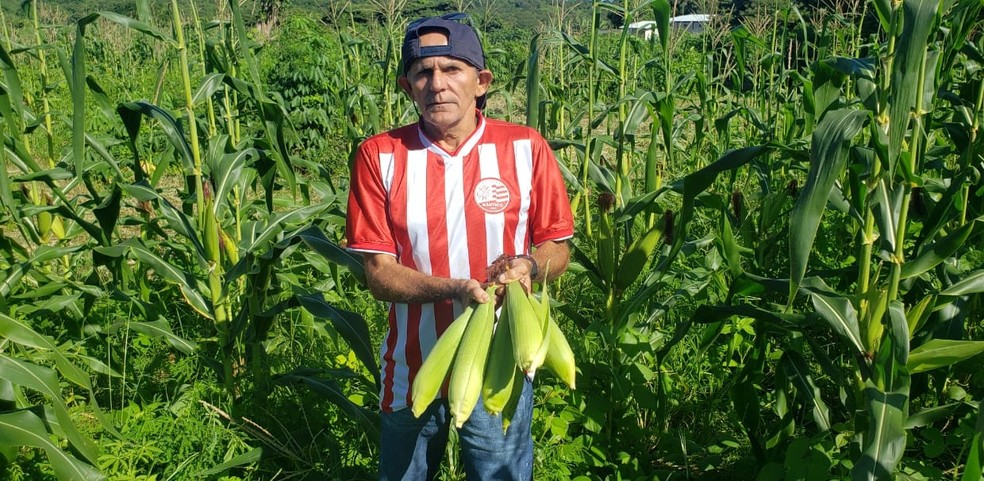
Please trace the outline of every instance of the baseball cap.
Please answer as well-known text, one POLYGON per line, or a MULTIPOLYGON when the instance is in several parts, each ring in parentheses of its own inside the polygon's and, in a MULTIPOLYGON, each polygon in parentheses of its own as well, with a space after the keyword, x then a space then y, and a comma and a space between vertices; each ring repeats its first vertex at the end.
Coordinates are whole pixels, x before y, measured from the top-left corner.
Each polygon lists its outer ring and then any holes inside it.
MULTIPOLYGON (((476 31, 471 26, 460 21, 469 18, 465 13, 451 13, 440 16, 421 18, 410 23, 406 30, 402 47, 402 71, 405 76, 414 61, 421 58, 437 56, 448 56, 462 60, 480 69, 485 70, 485 58, 483 48, 476 31), (443 32, 447 37, 447 45, 420 46, 420 35, 434 31, 443 32)), ((485 102, 485 94, 478 98, 478 107, 483 109, 485 102)))

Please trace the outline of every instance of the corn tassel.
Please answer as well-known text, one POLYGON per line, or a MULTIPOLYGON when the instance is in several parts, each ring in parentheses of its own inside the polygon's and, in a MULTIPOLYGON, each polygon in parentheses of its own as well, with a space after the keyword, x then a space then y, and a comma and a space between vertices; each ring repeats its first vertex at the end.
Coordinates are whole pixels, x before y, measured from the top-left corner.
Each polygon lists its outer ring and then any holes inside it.
POLYGON ((429 406, 438 394, 449 372, 456 353, 466 327, 475 309, 476 304, 472 303, 449 325, 438 339, 418 371, 414 379, 411 392, 412 411, 415 417, 419 417, 429 406))
MULTIPOLYGON (((460 428, 468 418, 475 407, 482 390, 485 367, 491 341, 495 316, 494 303, 490 301, 476 307, 466 327, 454 360, 449 387, 449 407, 456 427, 460 428)), ((489 297, 494 299, 496 286, 492 285, 487 290, 489 297)))
POLYGON ((483 405, 488 412, 496 415, 500 414, 507 403, 512 392, 513 382, 517 368, 512 349, 512 340, 508 318, 508 314, 503 310, 494 332, 484 378, 482 391, 483 405))
POLYGON ((531 372, 539 366, 535 361, 539 350, 543 342, 543 337, 538 309, 534 307, 525 291, 519 282, 512 282, 507 284, 504 300, 505 308, 510 324, 510 331, 512 336, 513 352, 517 366, 524 372, 531 372))

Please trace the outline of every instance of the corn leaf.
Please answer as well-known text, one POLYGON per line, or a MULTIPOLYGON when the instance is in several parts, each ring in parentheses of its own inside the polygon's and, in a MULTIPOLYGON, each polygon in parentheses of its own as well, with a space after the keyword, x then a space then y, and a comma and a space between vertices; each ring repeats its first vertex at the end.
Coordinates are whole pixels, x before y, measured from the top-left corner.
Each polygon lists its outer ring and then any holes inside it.
POLYGON ((984 352, 984 341, 969 341, 942 339, 931 339, 924 344, 912 350, 909 356, 907 364, 910 373, 919 373, 950 366, 984 352))
POLYGON ((321 293, 299 294, 295 296, 301 306, 317 318, 329 320, 335 328, 342 336, 359 359, 373 375, 377 385, 379 384, 379 375, 376 358, 376 353, 372 346, 372 342, 365 319, 359 313, 338 309, 327 301, 321 293))
POLYGON ((539 64, 540 54, 540 34, 534 34, 530 41, 529 54, 527 60, 527 66, 526 89, 527 95, 526 110, 527 114, 526 125, 535 129, 539 129, 540 101, 540 68, 539 64))
POLYGON ((963 295, 980 293, 984 292, 984 270, 979 270, 963 277, 963 279, 943 290, 940 294, 948 296, 963 296, 963 295))
POLYGON ((183 353, 189 355, 194 354, 198 347, 196 343, 192 341, 184 339, 174 334, 169 325, 164 321, 159 319, 155 321, 130 321, 127 326, 136 331, 154 337, 163 337, 166 342, 183 353))
POLYGON ((168 262, 137 241, 127 241, 126 243, 135 257, 142 262, 149 265, 163 279, 169 283, 177 285, 186 301, 190 306, 202 315, 209 319, 213 319, 211 303, 203 297, 194 279, 191 275, 168 262))
MULTIPOLYGON (((936 15, 941 2, 937 0, 908 0, 901 2, 903 30, 899 36, 895 55, 890 90, 889 123, 888 168, 889 175, 894 175, 898 166, 905 137, 909 129, 918 93, 922 60, 929 50, 930 35, 937 24, 936 15)), ((926 88, 933 88, 932 75, 933 70, 928 69, 926 88)))
POLYGON ((15 343, 41 350, 51 357, 55 362, 57 370, 70 381, 86 389, 91 391, 91 382, 88 375, 68 360, 61 352, 50 337, 40 334, 21 321, 0 313, 0 335, 15 343))
POLYGON ((903 264, 901 272, 901 278, 905 279, 917 276, 932 269, 954 254, 962 247, 972 231, 975 223, 969 222, 962 226, 923 250, 916 258, 903 264))
POLYGON ((968 454, 963 473, 962 481, 976 481, 984 478, 984 411, 978 407, 978 416, 974 434, 971 441, 968 444, 968 454))
POLYGON ((867 117, 865 112, 848 109, 829 111, 822 119, 814 132, 811 153, 811 162, 807 181, 793 209, 790 220, 790 303, 807 271, 807 265, 823 212, 835 182, 844 171, 848 155, 849 143, 860 131, 867 117))
POLYGON ((194 474, 192 477, 198 479, 205 478, 222 473, 232 468, 256 463, 261 460, 263 452, 263 447, 255 447, 246 452, 236 456, 229 460, 211 468, 194 474))
POLYGON ((811 408, 814 420, 822 432, 830 430, 829 409, 823 400, 819 388, 815 383, 809 367, 800 353, 794 350, 785 350, 783 354, 780 363, 787 375, 797 386, 801 397, 805 398, 807 406, 811 408))
POLYGON ((333 380, 297 374, 288 374, 278 377, 278 383, 294 381, 302 382, 314 391, 321 395, 340 408, 363 429, 365 434, 378 445, 380 439, 379 422, 379 415, 361 406, 355 404, 347 398, 343 390, 333 380))
POLYGON ((906 433, 904 428, 906 407, 908 395, 905 391, 884 392, 868 381, 864 392, 868 402, 868 419, 869 425, 865 441, 865 448, 860 459, 852 470, 852 481, 874 481, 891 479, 897 464, 903 453, 906 440, 906 433))
POLYGON ((10 413, 0 414, 0 445, 9 446, 28 446, 44 449, 57 477, 63 481, 102 481, 107 478, 94 468, 63 451, 49 440, 49 436, 42 420, 30 411, 25 410, 10 413))
POLYGON ((16 385, 35 390, 45 395, 53 407, 55 415, 65 436, 80 453, 91 463, 97 462, 99 451, 98 446, 90 439, 81 435, 72 420, 60 390, 58 378, 54 370, 41 366, 29 363, 0 354, 0 376, 16 385))
POLYGON ((849 300, 838 296, 830 296, 815 292, 811 292, 812 302, 817 313, 839 334, 843 337, 858 355, 865 352, 860 334, 857 312, 849 300))

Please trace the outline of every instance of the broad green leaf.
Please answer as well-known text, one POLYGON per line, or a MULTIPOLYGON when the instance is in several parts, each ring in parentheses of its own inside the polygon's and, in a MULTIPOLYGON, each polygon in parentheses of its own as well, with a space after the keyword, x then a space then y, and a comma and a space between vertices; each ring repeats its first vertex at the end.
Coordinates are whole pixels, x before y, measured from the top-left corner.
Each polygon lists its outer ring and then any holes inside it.
POLYGON ((15 412, 0 414, 0 445, 9 446, 28 446, 44 449, 53 468, 58 478, 63 481, 103 481, 107 479, 94 468, 63 451, 56 445, 49 440, 49 436, 42 420, 30 411, 24 410, 15 412))
POLYGON ((905 279, 917 276, 937 266, 946 259, 950 257, 962 247, 972 231, 975 224, 974 222, 969 222, 949 234, 932 245, 927 247, 914 259, 903 264, 901 272, 901 277, 905 279))
POLYGON ((943 290, 940 294, 948 296, 961 296, 971 294, 975 294, 984 292, 984 270, 978 270, 964 277, 960 281, 943 290))
POLYGON ((839 334, 854 348, 857 355, 865 352, 860 333, 856 310, 847 298, 829 296, 818 293, 811 293, 811 298, 816 312, 839 334))
POLYGON ((133 197, 139 201, 146 202, 161 198, 160 197, 156 190, 151 186, 144 182, 139 183, 129 184, 122 184, 121 188, 133 197))
POLYGON ((240 252, 255 252, 267 243, 283 234, 284 230, 290 227, 317 217, 320 213, 329 207, 328 205, 318 204, 309 206, 301 207, 270 217, 265 223, 258 223, 256 227, 263 226, 258 231, 254 231, 249 239, 244 236, 244 245, 240 252))
POLYGON ((378 444, 380 437, 378 415, 360 406, 356 405, 346 397, 342 389, 332 380, 303 375, 290 374, 279 377, 277 382, 294 381, 300 381, 319 394, 326 397, 329 401, 336 405, 360 426, 364 429, 367 436, 378 444))
POLYGON ((806 403, 812 410, 814 420, 822 432, 830 430, 829 409, 822 398, 820 390, 814 381, 808 365, 800 353, 794 350, 788 350, 783 352, 780 362, 788 377, 792 379, 798 387, 800 395, 805 398, 806 403))
MULTIPOLYGON (((191 176, 194 172, 194 161, 190 145, 185 138, 180 124, 176 118, 167 111, 146 101, 122 103, 118 108, 123 119, 131 119, 130 123, 135 125, 128 124, 128 129, 139 128, 139 122, 132 114, 137 113, 157 120, 173 146, 177 151, 182 162, 185 174, 191 176)), ((136 133, 131 132, 131 137, 136 133)))
POLYGON ((0 335, 18 344, 42 350, 53 359, 59 372, 70 381, 91 391, 91 382, 89 376, 67 359, 61 352, 50 337, 39 334, 23 322, 19 320, 0 313, 0 335))
POLYGON ((984 463, 984 435, 979 432, 972 437, 967 450, 967 460, 964 467, 963 475, 960 481, 978 481, 984 478, 984 470, 982 470, 984 463))
POLYGON ((150 266, 163 279, 169 283, 177 285, 188 304, 202 315, 209 319, 213 319, 211 305, 197 288, 193 277, 189 274, 168 262, 148 249, 140 243, 127 241, 131 251, 138 260, 150 266))
POLYGON ((872 481, 892 479, 897 465, 904 451, 906 440, 906 434, 904 426, 908 399, 907 391, 882 392, 869 381, 864 391, 867 400, 868 430, 864 440, 863 452, 861 458, 855 465, 851 472, 853 481, 872 481))
POLYGON ((667 55, 669 46, 669 40, 671 32, 669 22, 672 11, 670 2, 666 0, 654 0, 648 3, 651 6, 653 15, 656 21, 658 36, 662 52, 667 55))
POLYGON ((205 100, 211 97, 223 87, 226 75, 225 73, 212 73, 205 76, 201 81, 198 88, 195 92, 192 99, 193 105, 199 105, 205 100))
POLYGON ((534 34, 530 40, 529 49, 529 53, 527 57, 527 64, 526 89, 527 95, 526 110, 527 114, 526 125, 535 129, 539 129, 540 99, 540 34, 534 34))
POLYGON ((968 452, 967 461, 965 465, 962 481, 976 481, 982 479, 984 468, 984 412, 978 404, 978 414, 975 429, 975 433, 968 445, 968 452))
POLYGON ((224 208, 228 208, 234 204, 231 194, 235 186, 239 185, 248 178, 244 177, 244 170, 257 155, 255 149, 244 149, 228 154, 224 152, 227 137, 223 136, 211 139, 209 153, 206 160, 210 168, 211 180, 215 186, 214 199, 217 216, 224 208))
POLYGON ((888 171, 890 176, 894 176, 896 168, 899 164, 900 155, 906 135, 909 130, 916 104, 920 80, 924 80, 927 88, 935 90, 932 73, 921 79, 921 63, 929 50, 929 42, 931 34, 937 25, 936 16, 941 3, 939 0, 907 0, 901 3, 903 28, 898 37, 891 75, 889 111, 889 130, 888 171))
POLYGON ((263 453, 263 447, 255 447, 246 452, 236 456, 229 460, 211 468, 194 474, 193 478, 205 478, 222 473, 232 468, 256 463, 260 461, 263 453))
POLYGON ((907 430, 928 426, 934 423, 951 418, 964 403, 962 402, 951 403, 925 408, 916 413, 912 414, 907 418, 905 426, 907 430))
POLYGON ((379 377, 376 356, 365 320, 360 314, 336 308, 324 299, 323 295, 319 293, 313 294, 299 294, 295 296, 301 305, 305 309, 317 318, 329 320, 335 328, 342 336, 359 359, 373 375, 377 384, 379 383, 379 377))
POLYGON ((851 140, 859 133, 866 119, 866 112, 848 109, 829 111, 820 122, 813 134, 810 158, 811 162, 807 181, 792 211, 789 228, 790 236, 790 303, 806 273, 808 261, 827 200, 836 180, 840 178, 845 169, 851 140))
POLYGON ((153 337, 163 337, 169 344, 183 353, 189 355, 194 354, 198 347, 196 343, 192 341, 184 339, 174 334, 169 325, 164 320, 158 320, 149 322, 135 321, 131 321, 127 324, 131 329, 153 337))
POLYGON ((883 178, 878 183, 872 194, 872 210, 878 226, 879 239, 882 243, 882 249, 893 254, 896 249, 896 236, 898 232, 899 217, 901 213, 901 205, 903 198, 903 189, 898 185, 888 186, 883 178))
POLYGON ((338 265, 345 267, 359 280, 365 280, 364 266, 360 256, 351 254, 326 237, 320 228, 312 225, 302 229, 295 234, 310 248, 322 256, 338 265))
POLYGON ((889 301, 888 310, 888 333, 892 340, 893 354, 899 364, 906 364, 910 353, 910 335, 902 301, 896 299, 889 301))
POLYGON ((0 377, 8 380, 14 384, 37 391, 45 395, 53 407, 55 415, 66 437, 72 444, 88 461, 93 463, 97 462, 99 451, 98 446, 91 440, 81 435, 72 420, 60 390, 57 376, 54 370, 45 367, 32 364, 0 354, 0 377))
POLYGON ((772 148, 768 146, 753 146, 727 152, 715 162, 700 170, 688 175, 682 180, 674 184, 674 190, 681 191, 683 195, 683 201, 677 231, 671 251, 660 264, 662 265, 673 261, 685 243, 690 221, 694 218, 696 198, 713 184, 719 174, 735 170, 747 164, 762 155, 771 152, 772 148))
POLYGON ((169 46, 176 47, 176 43, 174 39, 159 30, 153 26, 143 21, 108 11, 102 11, 98 14, 105 19, 149 36, 161 41, 166 42, 169 46))
POLYGON ((16 182, 45 181, 53 181, 69 179, 73 178, 75 176, 72 172, 62 168, 54 168, 45 170, 35 171, 26 174, 13 177, 12 180, 16 182))
POLYGON ((937 339, 932 339, 912 350, 907 363, 908 370, 914 374, 948 366, 975 356, 984 352, 984 341, 972 341, 937 339))

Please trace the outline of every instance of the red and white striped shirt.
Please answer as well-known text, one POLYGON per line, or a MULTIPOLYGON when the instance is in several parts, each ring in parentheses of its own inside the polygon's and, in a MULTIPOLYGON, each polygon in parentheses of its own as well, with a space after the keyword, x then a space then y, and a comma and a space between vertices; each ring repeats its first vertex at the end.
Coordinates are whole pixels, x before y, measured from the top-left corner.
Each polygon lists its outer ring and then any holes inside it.
MULTIPOLYGON (((429 140, 416 123, 368 138, 359 148, 352 170, 346 230, 349 251, 392 254, 404 265, 429 275, 450 278, 486 280, 486 268, 500 255, 528 254, 531 246, 573 237, 573 218, 564 181, 548 143, 533 129, 484 117, 478 112, 478 127, 456 152, 449 153, 429 140)), ((424 304, 391 303, 389 311, 389 329, 381 347, 381 409, 388 412, 410 406, 410 388, 415 374, 438 337, 463 309, 458 300, 424 304)))

